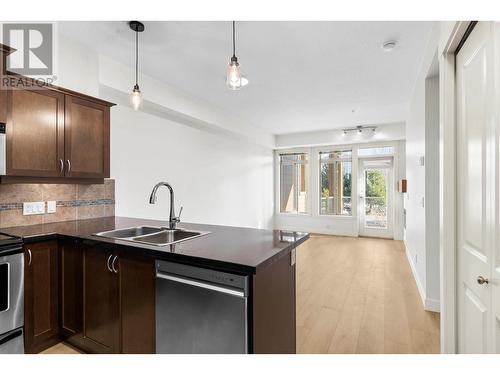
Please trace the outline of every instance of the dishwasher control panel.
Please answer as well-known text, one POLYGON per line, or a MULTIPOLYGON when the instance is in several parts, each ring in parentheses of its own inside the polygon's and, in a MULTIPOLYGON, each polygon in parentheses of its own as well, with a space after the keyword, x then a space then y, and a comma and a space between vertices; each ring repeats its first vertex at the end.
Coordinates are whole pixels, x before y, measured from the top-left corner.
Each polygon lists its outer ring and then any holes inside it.
POLYGON ((156 263, 157 272, 171 274, 186 278, 194 279, 202 281, 226 286, 247 292, 248 288, 248 276, 237 275, 235 274, 218 271, 171 262, 157 260, 156 263))

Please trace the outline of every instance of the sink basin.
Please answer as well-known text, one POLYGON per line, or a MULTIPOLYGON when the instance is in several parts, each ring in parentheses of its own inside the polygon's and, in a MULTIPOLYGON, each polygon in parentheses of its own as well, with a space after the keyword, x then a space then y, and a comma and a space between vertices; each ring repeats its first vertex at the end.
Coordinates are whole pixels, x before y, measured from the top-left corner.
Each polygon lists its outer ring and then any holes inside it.
POLYGON ((115 230, 96 233, 92 234, 95 236, 146 244, 157 246, 165 246, 171 244, 202 236, 211 232, 193 231, 178 228, 174 230, 162 227, 139 226, 135 227, 115 230))
POLYGON ((129 228, 122 229, 103 232, 93 234, 102 237, 106 237, 119 239, 135 237, 157 233, 166 229, 159 227, 141 226, 129 228))
POLYGON ((178 242, 192 238, 201 236, 207 233, 201 232, 189 231, 181 229, 177 229, 175 230, 165 230, 154 234, 137 237, 131 239, 132 241, 161 246, 169 244, 178 242))

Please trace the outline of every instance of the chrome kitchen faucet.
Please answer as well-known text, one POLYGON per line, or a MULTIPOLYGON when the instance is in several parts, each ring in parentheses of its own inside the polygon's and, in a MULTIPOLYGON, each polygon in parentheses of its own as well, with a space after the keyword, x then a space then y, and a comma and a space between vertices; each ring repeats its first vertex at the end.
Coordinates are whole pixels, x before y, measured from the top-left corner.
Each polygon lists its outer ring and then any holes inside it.
POLYGON ((149 200, 149 204, 155 204, 157 199, 157 191, 160 186, 165 186, 169 189, 170 195, 170 203, 169 226, 170 230, 176 229, 177 222, 180 222, 180 218, 183 208, 182 206, 179 212, 179 216, 175 217, 174 198, 174 193, 173 189, 169 183, 165 182, 160 182, 155 185, 151 193, 149 200))

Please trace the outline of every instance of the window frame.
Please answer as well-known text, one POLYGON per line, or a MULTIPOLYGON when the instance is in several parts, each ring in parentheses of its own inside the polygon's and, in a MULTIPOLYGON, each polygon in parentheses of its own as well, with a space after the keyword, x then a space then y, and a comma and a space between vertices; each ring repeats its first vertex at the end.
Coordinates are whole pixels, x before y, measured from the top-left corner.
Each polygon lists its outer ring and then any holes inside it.
POLYGON ((276 187, 275 192, 275 212, 277 215, 288 216, 311 216, 311 203, 310 180, 311 155, 312 155, 310 148, 293 148, 291 149, 281 149, 275 150, 275 183, 276 187), (306 195, 306 212, 281 212, 281 155, 286 155, 289 154, 306 154, 306 162, 303 164, 306 165, 304 178, 306 195))
MULTIPOLYGON (((353 196, 354 192, 354 159, 358 152, 358 148, 354 145, 337 145, 330 147, 320 148, 316 150, 316 156, 318 164, 318 175, 317 177, 318 187, 317 191, 318 195, 318 208, 317 212, 318 216, 323 217, 351 218, 356 217, 356 213, 354 207, 354 200, 353 196), (351 151, 351 158, 345 160, 350 160, 351 164, 351 215, 338 214, 322 213, 321 210, 321 200, 322 196, 321 185, 321 166, 323 162, 321 160, 321 153, 346 152, 351 151)), ((328 164, 332 164, 335 162, 325 162, 328 164)))

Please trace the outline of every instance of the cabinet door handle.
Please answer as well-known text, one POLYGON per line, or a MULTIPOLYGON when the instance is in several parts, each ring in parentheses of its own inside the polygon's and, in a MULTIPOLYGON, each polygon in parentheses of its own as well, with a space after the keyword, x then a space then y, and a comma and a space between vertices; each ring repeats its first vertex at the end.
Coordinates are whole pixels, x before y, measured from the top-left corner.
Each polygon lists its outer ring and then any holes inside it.
POLYGON ((62 176, 64 169, 64 163, 63 159, 58 160, 60 161, 60 173, 62 176))
POLYGON ((27 249, 28 255, 28 266, 31 266, 32 262, 32 253, 30 249, 27 249))
POLYGON ((71 169, 71 163, 69 159, 67 159, 68 168, 67 172, 70 173, 71 169))
POLYGON ((113 272, 113 270, 111 268, 110 263, 111 259, 113 256, 113 254, 110 254, 107 260, 107 267, 109 271, 109 272, 113 272))
POLYGON ((118 269, 115 268, 115 263, 118 258, 118 256, 115 256, 113 259, 112 264, 111 266, 114 273, 116 274, 118 273, 118 269))

